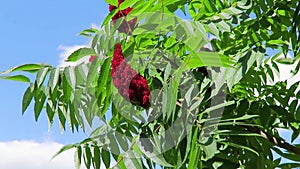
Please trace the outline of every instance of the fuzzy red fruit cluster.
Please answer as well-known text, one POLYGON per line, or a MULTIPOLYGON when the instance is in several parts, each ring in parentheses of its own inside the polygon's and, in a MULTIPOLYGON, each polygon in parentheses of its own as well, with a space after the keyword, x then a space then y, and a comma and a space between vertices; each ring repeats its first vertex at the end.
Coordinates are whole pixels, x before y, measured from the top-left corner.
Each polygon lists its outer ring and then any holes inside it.
MULTIPOLYGON (((134 30, 137 20, 136 18, 133 19, 129 21, 127 21, 123 20, 118 29, 119 31, 125 33, 129 33, 134 30)), ((112 18, 113 24, 115 25, 118 19, 119 19, 128 15, 133 9, 134 8, 129 7, 123 10, 119 10, 112 18)), ((117 7, 112 5, 109 5, 109 11, 111 12, 115 9, 117 9, 117 7)), ((124 3, 124 0, 118 0, 118 8, 123 1, 124 3)))
POLYGON ((111 74, 113 81, 114 86, 118 89, 118 93, 127 100, 131 102, 132 104, 140 106, 146 109, 150 108, 150 91, 147 80, 142 76, 140 75, 134 70, 131 67, 126 61, 122 52, 122 49, 120 44, 116 44, 113 56, 112 63, 112 69, 111 74))

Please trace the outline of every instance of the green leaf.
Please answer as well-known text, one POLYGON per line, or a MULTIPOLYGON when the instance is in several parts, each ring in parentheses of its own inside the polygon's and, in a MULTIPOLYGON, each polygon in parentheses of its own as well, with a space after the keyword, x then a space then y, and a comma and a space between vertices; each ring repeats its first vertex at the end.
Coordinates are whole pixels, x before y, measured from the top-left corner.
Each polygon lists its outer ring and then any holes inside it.
POLYGON ((216 11, 218 10, 216 9, 215 4, 214 4, 209 0, 204 0, 204 3, 203 1, 205 8, 209 11, 207 12, 212 13, 216 11))
POLYGON ((230 142, 226 143, 222 142, 219 143, 225 144, 230 146, 235 147, 239 149, 244 149, 249 151, 253 153, 257 156, 259 156, 259 153, 253 149, 249 147, 237 144, 230 142))
POLYGON ((66 61, 69 62, 73 62, 77 61, 82 58, 86 56, 88 56, 97 55, 97 54, 94 49, 90 48, 81 48, 77 50, 70 55, 66 61))
MULTIPOLYGON (((153 151, 152 152, 145 150, 145 148, 141 143, 141 141, 139 141, 137 145, 139 149, 147 158, 151 158, 152 161, 160 165, 167 167, 174 167, 174 166, 168 163, 163 155, 162 156, 161 150, 159 150, 157 149, 161 147, 154 146, 153 149, 153 151)), ((158 137, 154 137, 154 139, 158 139, 159 141, 159 138, 158 137)), ((159 145, 157 142, 156 145, 159 145)))
POLYGON ((59 80, 60 71, 59 68, 55 68, 57 69, 52 69, 50 72, 49 80, 48 81, 48 85, 51 91, 53 91, 57 85, 59 80))
POLYGON ((226 136, 230 135, 242 137, 246 136, 249 137, 258 136, 256 137, 261 137, 261 135, 259 134, 247 132, 238 131, 228 130, 220 130, 212 132, 215 134, 222 135, 226 135, 226 136))
POLYGON ((94 153, 93 159, 94 169, 100 169, 101 165, 100 152, 100 148, 97 146, 93 146, 93 155, 94 153))
MULTIPOLYGON (((235 101, 228 101, 230 102, 221 103, 210 107, 205 110, 204 112, 210 112, 218 109, 221 108, 231 105, 235 103, 235 101)), ((244 116, 240 118, 240 120, 244 119, 253 118, 251 117, 256 117, 255 115, 251 116, 252 115, 244 115, 244 116)), ((213 117, 212 120, 214 120, 213 117)), ((210 120, 209 118, 208 120, 210 120)))
POLYGON ((103 162, 107 169, 108 167, 109 169, 110 163, 110 153, 104 148, 106 147, 102 148, 102 150, 101 157, 103 162))
POLYGON ((111 153, 116 154, 120 154, 119 146, 116 139, 112 133, 108 133, 107 136, 109 140, 110 144, 109 145, 111 153))
POLYGON ((290 104, 289 108, 289 112, 294 113, 295 113, 296 107, 297 109, 298 102, 297 98, 296 100, 293 100, 290 104))
POLYGON ((112 17, 116 15, 118 11, 116 8, 115 10, 114 10, 107 15, 105 19, 104 19, 102 23, 102 27, 106 25, 107 25, 107 24, 112 18, 112 17))
POLYGON ((123 10, 129 7, 131 7, 129 6, 137 1, 138 0, 129 0, 122 2, 120 5, 119 10, 123 10))
POLYGON ((58 114, 61 130, 64 131, 65 130, 65 126, 66 120, 65 113, 64 115, 65 110, 64 106, 58 106, 58 114))
POLYGON ((123 160, 124 160, 124 162, 125 166, 129 169, 129 168, 132 169, 139 169, 143 168, 142 161, 141 163, 141 158, 136 158, 136 156, 132 151, 128 151, 130 152, 127 152, 123 160))
POLYGON ((61 101, 65 102, 63 103, 68 103, 71 99, 72 92, 72 88, 68 82, 68 81, 64 75, 62 78, 62 83, 61 88, 62 86, 63 96, 61 98, 65 99, 61 101))
POLYGON ((283 157, 287 159, 295 161, 300 162, 299 156, 294 154, 284 153, 279 149, 275 147, 271 148, 278 154, 283 157))
POLYGON ((186 145, 185 149, 185 153, 184 158, 182 162, 179 166, 179 168, 183 166, 184 164, 185 166, 186 161, 188 158, 190 154, 190 151, 191 147, 195 146, 191 144, 192 142, 193 133, 192 132, 188 132, 186 145))
POLYGON ((10 80, 24 82, 28 82, 29 84, 30 80, 28 77, 27 77, 23 75, 16 75, 14 76, 0 76, 0 79, 10 80))
POLYGON ((33 85, 30 85, 26 90, 23 96, 22 103, 22 114, 24 114, 24 113, 30 104, 32 99, 33 99, 33 85))
POLYGON ((273 45, 286 44, 288 45, 289 43, 280 39, 275 39, 277 40, 271 40, 266 43, 273 45))
POLYGON ((199 23, 201 22, 196 22, 195 25, 195 27, 201 36, 205 41, 206 42, 208 42, 207 33, 203 25, 204 24, 199 23))
MULTIPOLYGON (((172 98, 177 98, 178 90, 177 91, 179 84, 179 79, 172 79, 170 83, 165 85, 165 90, 163 92, 163 96, 162 111, 164 116, 162 117, 165 119, 169 119, 173 114, 176 107, 176 100, 174 99, 169 99, 172 98)), ((181 72, 179 72, 176 77, 179 78, 181 77, 181 72)))
MULTIPOLYGON (((235 121, 235 123, 234 124, 239 124, 236 121, 239 121, 251 119, 257 117, 259 117, 259 115, 251 115, 245 114, 247 115, 244 115, 240 117, 233 118, 227 119, 221 119, 220 122, 222 125, 224 122, 228 122, 228 124, 233 124, 233 121, 235 121)), ((219 117, 215 117, 217 118, 201 119, 200 122, 201 123, 212 121, 216 121, 214 120, 219 119, 219 117)), ((219 105, 224 105, 224 103, 223 103, 221 104, 220 104, 216 106, 212 109, 210 111, 217 109, 219 105)), ((239 123, 245 125, 247 124, 245 123, 239 123)), ((233 102, 232 100, 231 102, 233 102)))
POLYGON ((74 156, 75 166, 76 169, 80 169, 81 165, 82 151, 82 147, 81 146, 77 146, 77 148, 76 148, 74 156))
POLYGON ((265 57, 264 56, 264 54, 262 53, 251 51, 247 51, 247 52, 239 54, 238 54, 240 58, 238 62, 242 64, 238 66, 238 69, 228 69, 224 70, 227 72, 225 74, 228 86, 231 89, 233 85, 234 85, 239 82, 250 69, 257 59, 265 57))
POLYGON ((63 152, 64 152, 71 149, 75 147, 75 145, 74 144, 71 144, 63 146, 56 154, 55 152, 55 155, 51 158, 53 159, 59 155, 63 152))
MULTIPOLYGON (((71 131, 74 132, 76 128, 76 131, 78 131, 79 123, 75 115, 75 111, 76 111, 73 104, 69 103, 68 119, 70 124, 71 131)), ((84 127, 83 130, 84 131, 85 131, 84 127)))
POLYGON ((231 8, 227 8, 229 9, 225 11, 227 14, 232 15, 240 15, 238 14, 242 13, 242 11, 236 8, 232 7, 229 7, 231 8))
POLYGON ((231 30, 230 25, 225 22, 225 21, 222 20, 214 24, 223 30, 227 32, 230 32, 231 30))
POLYGON ((184 64, 186 64, 186 70, 204 66, 208 66, 227 67, 234 67, 232 66, 234 62, 231 61, 229 57, 215 52, 205 52, 201 51, 203 52, 191 52, 191 53, 190 57, 186 57, 184 61, 184 64))
POLYGON ((198 144, 198 128, 197 128, 194 130, 192 142, 191 145, 192 145, 189 153, 189 158, 188 169, 193 169, 197 168, 198 162, 200 161, 201 164, 201 160, 199 160, 200 158, 201 154, 201 150, 198 144))
POLYGON ((171 66, 170 62, 168 62, 164 72, 164 81, 167 81, 171 73, 171 66))
POLYGON ((278 167, 282 169, 291 169, 294 168, 292 169, 296 168, 300 168, 300 163, 282 163, 284 164, 280 164, 278 167))
POLYGON ((75 90, 76 84, 76 80, 75 69, 74 71, 75 67, 66 67, 64 71, 64 72, 66 79, 71 87, 72 87, 73 90, 75 90))
POLYGON ((213 138, 213 140, 210 144, 206 145, 202 145, 203 149, 205 153, 205 158, 202 160, 208 160, 214 157, 215 155, 216 154, 220 152, 217 150, 217 144, 215 140, 213 138))
POLYGON ((189 106, 190 106, 191 99, 192 99, 191 95, 194 89, 194 84, 191 84, 191 86, 188 90, 188 92, 187 90, 184 97, 188 107, 189 106))
POLYGON ((79 104, 78 106, 71 103, 69 103, 69 124, 70 122, 72 132, 74 132, 75 127, 78 132, 78 130, 79 124, 84 132, 85 131, 84 124, 82 117, 83 116, 75 116, 79 114, 79 109, 78 111, 79 104))
POLYGON ((295 117, 299 122, 300 118, 300 107, 299 105, 295 113, 295 117))
POLYGON ((48 121, 49 126, 47 127, 50 129, 54 121, 54 117, 56 108, 53 102, 51 102, 53 101, 48 99, 47 103, 46 104, 46 110, 48 121))
POLYGON ((282 64, 286 64, 290 65, 294 64, 295 60, 292 58, 279 58, 275 60, 277 62, 282 64))
POLYGON ((35 121, 38 121, 38 119, 43 108, 45 103, 45 101, 47 97, 45 93, 43 92, 45 91, 39 91, 39 92, 35 97, 34 112, 35 117, 35 121))
POLYGON ((120 147, 124 150, 122 151, 127 151, 128 149, 128 145, 127 141, 126 136, 122 135, 124 134, 120 134, 121 132, 122 131, 118 131, 115 135, 116 138, 118 143, 119 143, 120 147))
POLYGON ((92 157, 91 151, 89 145, 85 145, 84 148, 85 149, 84 154, 84 158, 85 166, 88 168, 86 169, 90 169, 92 157))
POLYGON ((118 6, 118 0, 105 0, 105 2, 116 7, 118 6))
POLYGON ((100 91, 105 90, 104 86, 107 85, 107 80, 110 73, 110 70, 111 58, 109 58, 105 60, 101 68, 98 82, 98 90, 100 91))
POLYGON ((96 84, 94 84, 98 81, 96 81, 97 77, 99 74, 98 72, 99 66, 97 63, 98 62, 93 62, 89 67, 87 77, 86 84, 88 87, 92 87, 94 88, 96 84))
POLYGON ((34 73, 38 72, 41 68, 47 67, 51 67, 50 65, 44 64, 26 64, 18 66, 17 66, 3 72, 0 73, 2 74, 6 74, 18 71, 23 71, 27 72, 34 73))
POLYGON ((99 30, 94 28, 90 28, 90 29, 83 30, 82 33, 81 31, 79 35, 81 35, 85 36, 90 37, 94 34, 98 33, 99 31, 99 30))
POLYGON ((118 158, 117 162, 118 160, 119 162, 117 167, 113 167, 116 168, 123 169, 127 169, 127 168, 124 163, 123 158, 124 160, 124 156, 123 155, 119 155, 118 158))
POLYGON ((221 162, 215 161, 213 164, 214 169, 217 169, 223 165, 223 162, 221 162))
POLYGON ((41 68, 38 72, 36 76, 36 83, 39 88, 43 83, 44 82, 46 77, 49 72, 49 68, 47 67, 43 68, 41 68))
POLYGON ((219 34, 219 31, 215 24, 211 22, 206 25, 208 28, 209 32, 213 33, 212 34, 217 36, 218 38, 219 34))

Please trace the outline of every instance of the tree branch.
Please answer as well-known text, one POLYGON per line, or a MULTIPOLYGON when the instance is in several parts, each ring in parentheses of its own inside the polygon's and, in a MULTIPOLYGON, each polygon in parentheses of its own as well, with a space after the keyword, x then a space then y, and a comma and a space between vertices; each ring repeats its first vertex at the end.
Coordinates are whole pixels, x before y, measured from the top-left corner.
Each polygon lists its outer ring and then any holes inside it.
POLYGON ((278 138, 271 134, 264 131, 257 127, 253 126, 245 126, 245 129, 246 127, 248 131, 259 134, 262 137, 276 146, 277 146, 286 150, 300 156, 300 149, 297 147, 288 143, 284 140, 280 138, 278 138))

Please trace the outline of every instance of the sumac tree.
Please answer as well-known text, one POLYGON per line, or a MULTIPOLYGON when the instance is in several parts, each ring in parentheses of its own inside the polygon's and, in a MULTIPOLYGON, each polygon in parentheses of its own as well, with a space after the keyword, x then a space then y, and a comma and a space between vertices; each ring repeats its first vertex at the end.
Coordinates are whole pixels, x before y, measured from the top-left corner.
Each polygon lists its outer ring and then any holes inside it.
POLYGON ((300 3, 296 0, 283 1, 271 0, 234 0, 230 1, 216 0, 106 0, 108 14, 99 30, 93 28, 84 30, 80 34, 92 39, 89 47, 79 49, 69 56, 68 62, 78 62, 77 66, 62 67, 40 64, 28 64, 15 67, 2 73, 0 78, 27 82, 28 86, 23 97, 23 114, 31 102, 34 106, 34 114, 37 121, 41 113, 46 113, 50 125, 57 119, 62 129, 67 131, 67 126, 74 132, 82 130, 86 133, 88 127, 95 129, 83 141, 63 147, 57 154, 72 148, 76 149, 75 160, 77 168, 83 163, 88 168, 99 168, 103 165, 107 168, 177 168, 269 168, 287 168, 300 167, 300 146, 286 142, 278 132, 279 128, 292 130, 292 141, 296 139, 300 132, 300 108, 298 102, 300 95, 298 83, 289 84, 285 81, 276 81, 276 76, 280 73, 279 64, 296 65, 292 73, 296 74, 299 70, 300 44, 299 26, 300 20, 300 3), (89 57, 89 63, 79 62, 83 57, 89 57), (35 79, 28 78, 26 73, 37 75, 35 79), (282 158, 290 159, 290 163, 281 162, 282 158), (10 76, 9 72, 26 72, 10 76), (291 55, 291 57, 278 57, 283 56, 291 55), (274 154, 280 157, 275 158, 274 154))

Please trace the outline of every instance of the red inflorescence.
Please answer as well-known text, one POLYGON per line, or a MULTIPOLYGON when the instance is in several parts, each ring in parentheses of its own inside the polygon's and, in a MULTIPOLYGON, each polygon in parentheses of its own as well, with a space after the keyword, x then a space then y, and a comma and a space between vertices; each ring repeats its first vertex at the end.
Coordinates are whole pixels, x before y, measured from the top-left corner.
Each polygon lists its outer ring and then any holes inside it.
POLYGON ((131 102, 132 104, 141 106, 142 107, 148 109, 150 105, 150 91, 147 80, 142 76, 138 74, 135 70, 134 71, 126 61, 122 52, 122 49, 120 44, 116 44, 116 45, 113 56, 112 63, 112 69, 111 74, 113 81, 113 83, 122 97, 131 102))
MULTIPOLYGON (((129 21, 127 21, 123 20, 118 29, 119 31, 124 33, 128 33, 134 29, 136 24, 137 20, 136 18, 133 19, 129 21)), ((124 17, 128 15, 133 9, 134 8, 129 7, 123 10, 118 11, 112 18, 113 24, 116 24, 116 21, 122 17, 124 17)), ((109 6, 109 11, 111 12, 115 9, 117 9, 117 7, 110 5, 109 6)), ((125 0, 118 0, 118 6, 120 6, 120 4, 125 0)))

